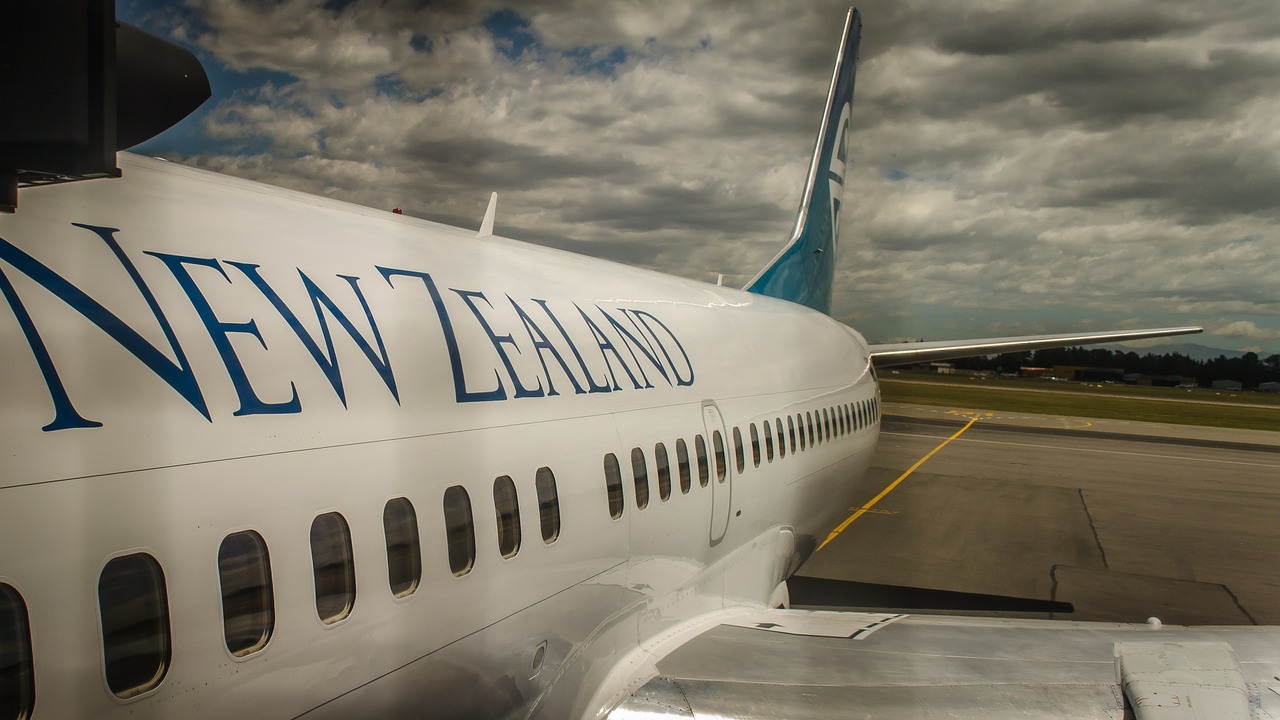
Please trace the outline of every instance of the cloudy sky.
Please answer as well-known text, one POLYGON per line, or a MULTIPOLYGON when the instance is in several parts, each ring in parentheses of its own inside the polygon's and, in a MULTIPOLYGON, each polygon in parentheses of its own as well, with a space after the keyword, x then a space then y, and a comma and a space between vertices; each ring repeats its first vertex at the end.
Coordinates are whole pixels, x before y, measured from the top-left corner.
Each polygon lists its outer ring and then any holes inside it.
MULTIPOLYGON (((136 149, 147 154, 453 224, 478 227, 490 191, 499 191, 498 234, 714 282, 717 273, 739 286, 774 255, 790 229, 821 112, 845 8, 840 2, 569 0, 521 2, 446 0, 116 0, 120 18, 195 49, 211 75, 215 96, 187 122, 136 149)), ((855 99, 834 314, 875 341, 911 337, 935 339, 1160 325, 1203 324, 1197 343, 1280 353, 1280 7, 1272 0, 1075 0, 864 0, 862 53, 855 99)))

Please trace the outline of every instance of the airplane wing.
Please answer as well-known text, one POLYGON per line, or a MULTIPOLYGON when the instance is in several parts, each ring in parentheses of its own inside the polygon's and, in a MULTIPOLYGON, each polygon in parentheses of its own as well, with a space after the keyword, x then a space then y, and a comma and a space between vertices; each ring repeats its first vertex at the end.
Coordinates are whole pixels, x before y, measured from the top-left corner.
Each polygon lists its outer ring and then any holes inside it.
POLYGON ((1203 332, 1201 327, 1174 327, 1153 329, 991 338, 949 341, 873 344, 869 346, 871 358, 877 368, 931 361, 1051 348, 1198 333, 1203 332))
POLYGON ((1191 627, 998 618, 791 610, 750 610, 716 619, 705 630, 646 649, 655 658, 644 678, 632 678, 630 694, 607 718, 822 718, 937 718, 999 720, 1003 718, 1134 718, 1140 720, 1280 718, 1280 627, 1191 627))

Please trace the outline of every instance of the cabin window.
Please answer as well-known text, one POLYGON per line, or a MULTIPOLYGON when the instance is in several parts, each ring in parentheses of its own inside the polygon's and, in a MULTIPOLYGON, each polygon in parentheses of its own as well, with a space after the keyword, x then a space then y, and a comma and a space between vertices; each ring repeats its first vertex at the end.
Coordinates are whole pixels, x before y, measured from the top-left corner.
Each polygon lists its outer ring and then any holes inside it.
POLYGON ((755 423, 751 423, 749 427, 749 431, 751 439, 752 455, 754 467, 759 467, 761 462, 761 451, 759 434, 755 423))
POLYGON ((733 430, 733 436, 734 448, 737 472, 740 474, 745 470, 745 451, 742 436, 739 428, 736 425, 733 430))
POLYGON ((808 439, 810 447, 815 446, 815 438, 813 418, 811 412, 806 411, 805 415, 806 419, 808 439))
POLYGON ((857 428, 860 430, 866 427, 866 419, 864 413, 863 403, 859 402, 856 407, 857 428))
POLYGON ((695 438, 695 451, 699 480, 699 484, 704 488, 709 485, 709 472, 707 450, 704 438, 700 433, 695 438))
POLYGON ((853 404, 845 404, 846 429, 851 433, 854 432, 857 428, 855 424, 855 419, 853 407, 853 404))
POLYGON ((268 551, 262 536, 254 531, 243 531, 228 535, 221 543, 218 555, 218 566, 221 591, 225 641, 228 651, 236 657, 247 656, 265 647, 274 628, 274 600, 268 551))
MULTIPOLYGON (((791 452, 794 454, 797 449, 797 438, 795 424, 795 419, 789 415, 787 419, 788 432, 791 452)), ((804 450, 803 436, 803 432, 802 430, 801 435, 800 449, 804 450)))
POLYGON ((467 491, 462 486, 454 485, 446 489, 443 500, 443 509, 446 529, 448 556, 451 572, 459 577, 469 574, 474 564, 476 552, 472 508, 467 491))
POLYGON ((786 455, 787 450, 785 437, 781 418, 775 418, 775 426, 778 448, 778 453, 779 459, 784 458, 786 455))
POLYGON ((682 494, 689 494, 691 487, 691 476, 688 452, 686 442, 682 439, 677 439, 676 448, 678 470, 680 487, 682 494))
POLYGON ((609 453, 604 456, 604 469, 610 514, 614 521, 622 517, 624 506, 624 497, 619 463, 614 453, 609 453))
POLYGON ((555 477, 550 468, 541 466, 536 473, 535 486, 538 502, 541 533, 544 544, 550 545, 557 539, 560 531, 560 515, 558 503, 558 495, 555 477))
POLYGON ((171 659, 171 641, 165 578, 161 567, 153 557, 143 552, 112 559, 102 570, 98 585, 98 596, 104 653, 105 676, 109 689, 119 698, 131 698, 157 687, 165 676, 171 659))
POLYGON ((419 533, 415 510, 408 498, 400 497, 389 500, 384 506, 383 519, 387 558, 389 587, 394 597, 407 597, 416 591, 421 579, 421 557, 419 533))
POLYGON ((347 617, 353 609, 356 592, 353 554, 349 526, 341 514, 333 512, 317 516, 313 521, 310 532, 310 542, 313 562, 316 608, 320 620, 325 624, 333 624, 347 617))
POLYGON ((4 720, 24 720, 30 717, 34 709, 35 695, 33 660, 28 611, 22 598, 16 590, 7 584, 0 583, 0 717, 4 720))
POLYGON ((649 500, 649 488, 645 456, 641 448, 637 447, 631 451, 631 461, 637 507, 642 510, 646 508, 649 500))
POLYGON ((723 437, 720 430, 713 430, 713 448, 716 471, 717 482, 722 483, 725 481, 727 469, 726 460, 726 454, 723 437))
POLYGON ((658 480, 659 495, 661 500, 665 502, 670 499, 671 491, 671 477, 668 454, 664 444, 658 442, 655 446, 655 458, 658 480))
POLYGON ((521 531, 517 493, 513 480, 505 475, 494 479, 493 494, 497 524, 498 544, 501 555, 505 558, 512 558, 518 553, 521 541, 521 531))
POLYGON ((832 432, 832 415, 827 408, 823 408, 823 421, 825 430, 824 434, 824 438, 829 441, 833 437, 832 432))
POLYGON ((837 428, 838 436, 843 436, 848 433, 847 418, 845 414, 845 410, 843 406, 836 406, 837 428))
POLYGON ((774 453, 772 429, 771 423, 767 419, 762 422, 763 437, 764 441, 765 457, 766 461, 771 463, 774 458, 774 453))

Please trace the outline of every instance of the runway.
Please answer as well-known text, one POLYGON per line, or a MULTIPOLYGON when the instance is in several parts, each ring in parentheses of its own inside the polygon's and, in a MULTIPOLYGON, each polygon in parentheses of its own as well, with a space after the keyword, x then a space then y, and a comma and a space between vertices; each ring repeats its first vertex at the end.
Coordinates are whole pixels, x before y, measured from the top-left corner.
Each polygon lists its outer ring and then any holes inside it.
POLYGON ((881 439, 871 467, 874 488, 862 502, 866 504, 977 414, 977 422, 935 453, 808 561, 800 575, 981 593, 1062 600, 1075 604, 1076 612, 1063 619, 1141 622, 1154 615, 1167 624, 1280 624, 1280 432, 1243 431, 962 410, 886 403, 881 439))

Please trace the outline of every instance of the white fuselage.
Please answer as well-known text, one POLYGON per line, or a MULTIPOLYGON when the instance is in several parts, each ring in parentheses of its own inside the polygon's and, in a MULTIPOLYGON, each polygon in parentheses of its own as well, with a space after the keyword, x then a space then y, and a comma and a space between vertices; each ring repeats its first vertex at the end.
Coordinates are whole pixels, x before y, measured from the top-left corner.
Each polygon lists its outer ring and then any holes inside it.
POLYGON ((0 316, 5 471, 0 476, 0 579, 26 603, 36 692, 34 717, 333 717, 410 715, 562 718, 594 715, 620 663, 644 641, 700 615, 731 605, 762 606, 857 497, 878 431, 878 393, 862 336, 824 315, 786 302, 416 220, 140 158, 122 158, 123 179, 25 191, 19 214, 0 219, 0 268, 10 289, 0 316), (111 559, 145 553, 162 569, 170 648, 161 679, 122 699, 107 677, 99 583, 111 559), (263 647, 236 657, 227 645, 219 557, 224 538, 251 529, 267 546, 274 621, 263 647), (311 530, 316 517, 337 512, 348 525, 356 596, 344 618, 325 624, 318 615, 311 530), (391 592, 384 508, 397 497, 412 504, 420 543, 421 581, 402 598, 391 592), (474 561, 460 577, 452 571, 443 502, 452 485, 465 489, 473 517, 474 561), (510 476, 518 498, 519 549, 500 545, 495 478, 510 476), (559 526, 555 540, 544 543, 536 477, 541 467, 554 473, 559 526), (604 465, 609 453, 620 465, 622 515, 613 518, 604 465), (649 504, 639 509, 632 449, 643 452, 649 504), (695 446, 700 436, 710 456, 707 485, 700 483, 695 446), (725 441, 725 480, 717 480, 713 435, 725 441), (660 442, 669 456, 669 498, 655 454, 660 442), (676 442, 687 448, 690 482, 683 490, 676 442), (734 429, 743 436, 744 470, 735 463, 734 429), (759 462, 753 461, 752 426, 759 435, 759 462))

